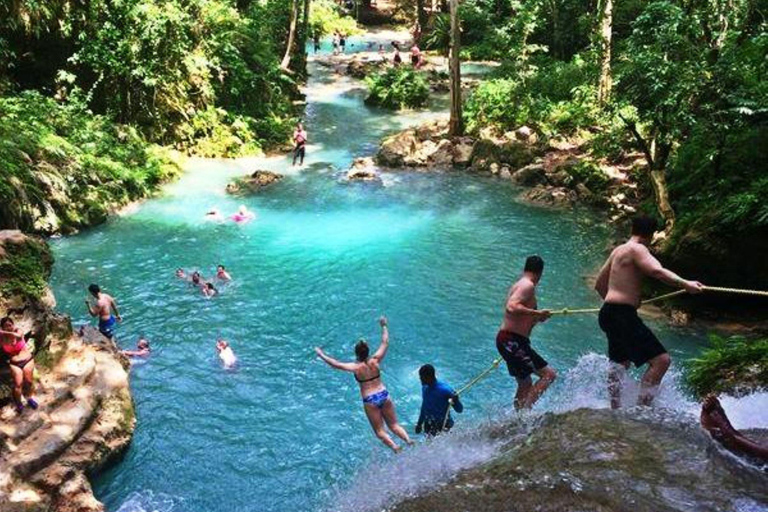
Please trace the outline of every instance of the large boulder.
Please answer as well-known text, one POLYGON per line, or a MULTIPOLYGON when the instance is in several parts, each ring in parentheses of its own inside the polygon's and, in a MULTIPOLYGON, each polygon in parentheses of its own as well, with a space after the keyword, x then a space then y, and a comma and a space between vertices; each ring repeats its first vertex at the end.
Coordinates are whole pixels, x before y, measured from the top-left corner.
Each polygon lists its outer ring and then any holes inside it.
POLYGON ((539 185, 547 184, 547 173, 542 163, 533 163, 519 169, 511 175, 511 180, 518 185, 528 187, 533 187, 539 185))
POLYGON ((385 139, 382 144, 376 156, 376 162, 380 165, 392 167, 402 167, 405 163, 405 159, 410 156, 417 150, 419 143, 415 130, 411 129, 400 132, 385 139))
POLYGON ((461 137, 456 140, 453 146, 453 164, 459 166, 468 166, 471 160, 474 142, 471 138, 465 137, 461 137))
POLYGON ((453 143, 447 139, 441 139, 437 144, 429 160, 429 165, 440 166, 450 166, 453 162, 453 143))
POLYGON ((226 187, 226 192, 230 194, 238 195, 255 193, 268 186, 281 180, 284 176, 275 172, 264 170, 258 170, 247 176, 239 178, 229 183, 226 187))
MULTIPOLYGON (((768 499, 768 476, 755 467, 739 462, 716 445, 692 417, 668 411, 621 411, 581 409, 563 414, 548 414, 535 420, 511 420, 501 427, 487 429, 466 440, 474 452, 491 451, 484 461, 461 471, 451 479, 431 485, 410 486, 410 492, 391 492, 393 503, 381 508, 394 512, 581 512, 659 512, 764 510, 768 499)), ((440 446, 433 446, 432 452, 426 454, 432 462, 428 470, 441 463, 440 446)), ((458 446, 462 439, 455 439, 453 445, 458 446)))
POLYGON ((420 141, 432 140, 432 141, 436 142, 447 137, 448 135, 448 121, 444 120, 438 120, 431 122, 422 124, 416 128, 416 135, 420 141))
POLYGON ((475 142, 472 154, 472 167, 478 170, 486 170, 491 163, 506 164, 513 169, 523 167, 533 162, 538 154, 538 148, 534 145, 532 145, 515 140, 488 138, 481 138, 475 142))

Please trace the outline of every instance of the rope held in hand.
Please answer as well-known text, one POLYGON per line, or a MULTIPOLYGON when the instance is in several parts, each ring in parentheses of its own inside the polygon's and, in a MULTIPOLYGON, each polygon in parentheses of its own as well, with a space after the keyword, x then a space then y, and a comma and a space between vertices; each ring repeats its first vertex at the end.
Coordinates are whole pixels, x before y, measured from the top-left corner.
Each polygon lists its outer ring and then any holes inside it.
MULTIPOLYGON (((497 357, 490 366, 474 378, 467 384, 458 390, 455 394, 457 397, 467 391, 499 366, 502 361, 502 357, 497 357)), ((453 399, 449 399, 448 405, 441 430, 446 430, 447 423, 452 405, 453 405, 453 399)))
MULTIPOLYGON (((719 287, 709 286, 704 286, 702 291, 707 291, 725 293, 768 297, 768 291, 719 287)), ((589 313, 596 313, 600 311, 600 308, 584 308, 578 309, 563 308, 563 309, 550 311, 552 315, 563 315, 589 313)), ((687 293, 686 290, 679 290, 642 301, 641 305, 645 305, 687 293)))

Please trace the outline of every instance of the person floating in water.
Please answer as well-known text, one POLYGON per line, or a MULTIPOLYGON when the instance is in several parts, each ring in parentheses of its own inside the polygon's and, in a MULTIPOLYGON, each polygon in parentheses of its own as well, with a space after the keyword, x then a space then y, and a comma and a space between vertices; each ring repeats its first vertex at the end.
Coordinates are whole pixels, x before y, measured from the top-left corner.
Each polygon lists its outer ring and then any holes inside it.
POLYGON ((226 270, 224 266, 225 265, 218 265, 217 267, 216 278, 223 281, 229 281, 232 279, 230 275, 226 270))
POLYGON ((199 271, 194 271, 191 275, 191 279, 190 279, 193 286, 203 286, 203 278, 199 271))
POLYGON ((110 295, 102 292, 97 284, 91 284, 88 288, 89 291, 97 301, 93 306, 90 301, 86 299, 85 303, 91 316, 99 318, 98 328, 102 335, 111 340, 114 338, 114 331, 117 322, 122 322, 122 318, 118 310, 116 302, 110 295))
POLYGON ((26 398, 26 404, 33 409, 37 409, 39 404, 34 397, 34 379, 35 365, 34 356, 27 344, 27 340, 21 331, 10 317, 4 317, 0 322, 0 347, 7 358, 13 382, 12 392, 17 412, 22 414, 24 407, 24 398, 26 398))
POLYGON ((222 222, 225 220, 223 216, 220 211, 216 208, 213 208, 206 212, 205 216, 207 220, 215 221, 218 222, 222 222))
POLYGON ((748 438, 733 427, 717 397, 713 395, 709 395, 703 400, 700 421, 703 428, 709 432, 712 437, 730 451, 752 458, 763 463, 768 463, 768 444, 762 444, 748 438))
POLYGON ((608 387, 611 398, 611 408, 621 407, 621 383, 626 370, 632 362, 638 368, 647 363, 648 367, 642 379, 638 404, 650 405, 671 362, 669 354, 654 334, 639 318, 637 311, 641 301, 641 287, 644 276, 652 277, 672 286, 683 288, 690 293, 700 293, 704 286, 696 281, 689 281, 664 268, 648 249, 657 226, 655 220, 646 216, 639 216, 633 220, 630 240, 615 248, 599 272, 594 288, 605 301, 599 313, 599 326, 606 334, 608 342, 608 358, 612 364, 608 379, 608 387))
POLYGON ((221 360, 225 368, 231 368, 235 366, 237 359, 232 349, 229 345, 228 342, 221 338, 218 338, 216 345, 216 349, 221 360))
POLYGON ((175 272, 175 276, 178 278, 182 279, 186 279, 187 277, 185 271, 181 268, 177 268, 175 272))
POLYGON ((509 373, 517 382, 517 390, 514 401, 515 409, 530 409, 556 378, 556 372, 548 364, 531 346, 529 336, 534 326, 538 323, 546 321, 551 315, 550 310, 537 310, 536 288, 542 276, 544 263, 541 257, 534 255, 526 259, 523 275, 510 289, 508 294, 502 323, 496 338, 497 350, 507 363, 509 373), (534 385, 531 374, 536 374, 539 378, 534 385))
POLYGON ((120 352, 125 355, 131 357, 147 357, 150 355, 151 351, 150 345, 148 340, 144 336, 140 336, 137 342, 136 350, 124 350, 120 352))
POLYGON ((212 282, 206 282, 202 287, 202 292, 206 297, 210 298, 218 294, 218 291, 215 287, 212 282))
POLYGON ((376 435, 383 443, 394 451, 399 452, 402 448, 395 443, 384 428, 385 422, 388 429, 409 445, 413 444, 406 431, 398 422, 395 406, 381 378, 380 364, 386 354, 389 343, 389 336, 386 316, 379 320, 382 329, 381 344, 375 353, 371 357, 369 346, 364 340, 360 340, 355 346, 356 362, 341 362, 325 354, 320 347, 316 347, 315 351, 320 358, 333 368, 353 373, 359 385, 365 412, 376 435))
POLYGON ((458 396, 450 386, 436 379, 435 368, 430 364, 425 364, 418 370, 422 386, 422 403, 419 417, 414 431, 419 434, 423 431, 428 436, 435 436, 444 431, 450 430, 455 423, 448 412, 451 405, 457 413, 463 412, 463 406, 458 396))
POLYGON ((246 205, 240 205, 238 211, 230 217, 234 222, 239 223, 245 223, 255 218, 255 214, 247 209, 246 205))
POLYGON ((300 121, 296 126, 295 130, 293 134, 293 139, 295 146, 293 150, 293 160, 292 165, 295 166, 297 158, 301 159, 299 165, 303 165, 306 149, 307 133, 304 129, 300 121))

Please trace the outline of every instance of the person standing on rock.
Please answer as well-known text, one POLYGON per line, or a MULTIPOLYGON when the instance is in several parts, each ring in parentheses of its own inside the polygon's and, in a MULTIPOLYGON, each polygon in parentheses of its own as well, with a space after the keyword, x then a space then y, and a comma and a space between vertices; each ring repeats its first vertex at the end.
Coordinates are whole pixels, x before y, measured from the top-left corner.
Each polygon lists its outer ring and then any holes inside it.
POLYGON ((379 321, 382 330, 381 343, 376 352, 370 357, 369 352, 369 346, 364 340, 360 340, 355 346, 356 362, 341 362, 325 354, 319 346, 315 348, 316 354, 327 364, 333 368, 353 373, 355 378, 359 385, 365 412, 376 435, 383 443, 394 451, 399 452, 402 448, 395 443, 385 429, 385 423, 391 432, 398 436, 409 445, 413 444, 406 431, 398 422, 394 403, 381 378, 380 364, 386 354, 389 343, 389 337, 387 319, 382 316, 379 321))
POLYGON ((514 400, 515 409, 530 409, 556 378, 556 372, 548 364, 531 346, 529 336, 534 326, 538 323, 546 321, 551 315, 550 310, 537 310, 536 288, 542 276, 544 263, 541 257, 534 255, 526 259, 523 274, 520 278, 510 289, 508 294, 502 323, 496 338, 497 350, 507 363, 509 374, 516 379, 518 387, 514 400), (535 384, 532 380, 532 373, 539 377, 535 384))
POLYGON ((298 122, 295 130, 293 135, 293 139, 295 146, 293 152, 293 160, 292 165, 295 166, 296 164, 297 157, 300 158, 300 166, 302 166, 304 161, 305 153, 305 147, 307 139, 307 132, 305 131, 301 122, 298 122))
POLYGON ((599 272, 595 288, 604 301, 599 314, 599 326, 606 334, 608 342, 608 357, 611 363, 608 380, 612 408, 619 408, 621 404, 621 385, 625 371, 632 362, 637 367, 649 364, 642 379, 638 405, 650 405, 671 362, 669 354, 654 334, 639 318, 637 311, 641 301, 641 286, 645 275, 673 286, 682 288, 690 293, 701 293, 704 287, 700 282, 686 280, 662 266, 650 252, 648 247, 657 228, 656 221, 648 216, 639 216, 633 220, 630 240, 615 248, 599 272))
POLYGON ((102 335, 111 340, 114 338, 114 331, 117 322, 122 322, 122 318, 118 310, 116 302, 110 295, 102 292, 97 284, 91 284, 88 288, 89 291, 98 302, 93 306, 90 301, 86 299, 85 302, 91 316, 99 318, 98 328, 102 335))
POLYGON ((27 405, 33 409, 38 409, 38 403, 34 397, 34 376, 35 366, 34 357, 21 330, 15 327, 13 320, 9 317, 4 317, 0 322, 0 345, 4 354, 8 359, 10 369, 13 380, 13 396, 18 414, 23 412, 24 405, 23 398, 26 397, 27 405))

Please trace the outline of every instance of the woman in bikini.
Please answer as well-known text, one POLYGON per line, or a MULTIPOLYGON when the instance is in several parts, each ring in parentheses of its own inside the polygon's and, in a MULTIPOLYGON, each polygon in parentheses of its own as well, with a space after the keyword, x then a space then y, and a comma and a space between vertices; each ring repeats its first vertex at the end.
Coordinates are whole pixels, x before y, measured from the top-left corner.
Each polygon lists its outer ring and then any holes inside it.
POLYGON ((380 363, 383 359, 387 351, 389 339, 387 320, 384 316, 379 320, 382 330, 381 344, 375 353, 369 357, 369 348, 367 343, 362 340, 355 345, 356 362, 347 363, 341 362, 326 355, 319 346, 315 348, 317 355, 330 366, 340 370, 352 372, 359 384, 365 412, 376 435, 384 444, 398 453, 402 448, 395 443, 384 428, 385 423, 389 430, 410 445, 413 444, 404 428, 398 422, 394 404, 381 379, 380 363))
POLYGON ((20 329, 16 328, 12 319, 4 316, 0 322, 0 345, 4 353, 8 358, 13 380, 13 396, 16 403, 17 412, 22 413, 24 406, 22 399, 25 394, 27 405, 33 409, 38 409, 38 403, 33 396, 34 374, 35 364, 33 355, 27 346, 25 338, 20 329))

